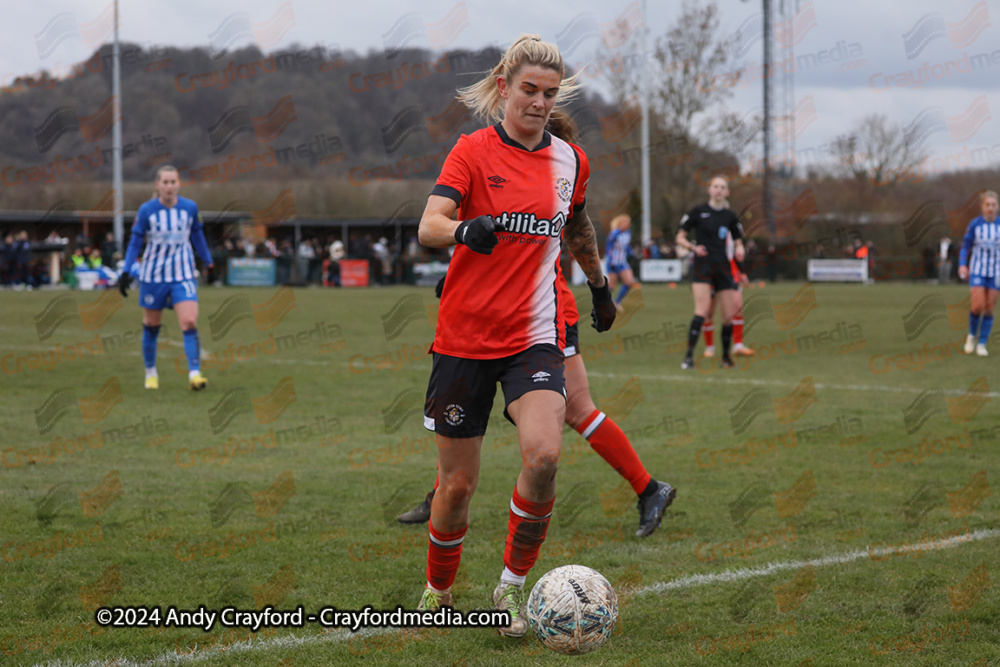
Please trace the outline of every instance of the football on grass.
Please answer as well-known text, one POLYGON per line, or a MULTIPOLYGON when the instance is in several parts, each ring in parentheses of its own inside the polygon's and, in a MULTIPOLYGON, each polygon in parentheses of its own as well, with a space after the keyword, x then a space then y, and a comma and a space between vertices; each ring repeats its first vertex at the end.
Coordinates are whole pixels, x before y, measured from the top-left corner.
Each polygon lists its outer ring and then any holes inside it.
POLYGON ((530 594, 527 606, 528 621, 537 638, 548 648, 557 652, 569 655, 585 654, 597 649, 610 637, 618 615, 617 594, 605 577, 593 569, 579 565, 565 565, 549 571, 538 580, 530 594))

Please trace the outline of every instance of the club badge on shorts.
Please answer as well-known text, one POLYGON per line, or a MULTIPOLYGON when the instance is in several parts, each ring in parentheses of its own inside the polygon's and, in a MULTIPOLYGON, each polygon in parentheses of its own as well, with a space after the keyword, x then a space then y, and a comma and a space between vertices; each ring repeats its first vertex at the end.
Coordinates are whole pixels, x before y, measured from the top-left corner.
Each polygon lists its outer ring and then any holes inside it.
POLYGON ((444 411, 445 421, 452 426, 459 426, 464 420, 464 409, 460 406, 456 404, 450 404, 444 411))

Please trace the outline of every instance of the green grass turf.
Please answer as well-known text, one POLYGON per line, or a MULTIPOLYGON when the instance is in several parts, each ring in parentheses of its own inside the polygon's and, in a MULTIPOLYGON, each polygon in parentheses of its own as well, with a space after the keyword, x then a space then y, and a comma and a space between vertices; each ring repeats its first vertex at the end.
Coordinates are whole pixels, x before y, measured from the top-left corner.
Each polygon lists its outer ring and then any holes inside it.
MULTIPOLYGON (((998 481, 997 440, 965 438, 965 433, 1000 426, 998 359, 943 353, 965 336, 946 319, 946 304, 961 304, 967 289, 921 285, 817 285, 794 302, 800 283, 747 289, 748 314, 758 318, 747 337, 759 356, 725 372, 706 362, 686 373, 679 368, 691 306, 690 289, 648 285, 630 300, 625 326, 599 336, 585 316, 580 338, 593 398, 629 433, 649 472, 679 488, 678 498, 657 534, 637 540, 634 494, 575 432, 565 433, 554 518, 530 584, 548 569, 571 562, 594 567, 616 585, 622 602, 618 628, 606 647, 583 659, 548 652, 532 637, 511 641, 488 629, 328 632, 317 625, 257 633, 229 629, 98 629, 91 609, 98 604, 291 609, 415 607, 424 581, 427 527, 400 527, 393 516, 417 503, 433 483, 436 454, 418 415, 431 364, 425 353, 434 331, 422 307, 436 308, 431 289, 294 290, 294 301, 272 289, 201 289, 202 346, 210 358, 257 343, 256 357, 204 368, 210 388, 193 394, 173 362, 183 349, 174 314, 165 311, 159 391, 144 391, 139 338, 115 349, 110 337, 140 329, 140 311, 132 299, 100 325, 102 313, 59 302, 43 317, 54 292, 0 293, 1 452, 0 664, 24 664, 377 665, 997 665, 1000 625, 996 534, 947 549, 804 566, 804 561, 998 528, 998 494, 983 496, 998 481), (683 578, 769 565, 793 563, 770 574, 697 584, 683 578), (101 354, 63 354, 53 369, 27 367, 54 352, 93 343, 103 338, 101 354), (927 295, 936 295, 911 323, 927 327, 908 341, 904 317, 927 295), (215 341, 209 316, 221 309, 233 317, 225 335, 215 341), (271 339, 302 333, 296 349, 271 350, 271 339), (35 316, 50 324, 67 316, 50 337, 40 342, 35 316), (913 410, 908 434, 904 413, 925 390, 939 391, 913 410), (993 395, 961 397, 983 377, 993 395), (905 452, 918 453, 925 438, 930 453, 907 462, 905 452)), ((459 609, 487 609, 500 569, 510 493, 520 465, 513 429, 500 418, 485 437, 482 472, 455 592, 459 609)), ((68 293, 77 306, 93 304, 97 293, 68 293)))

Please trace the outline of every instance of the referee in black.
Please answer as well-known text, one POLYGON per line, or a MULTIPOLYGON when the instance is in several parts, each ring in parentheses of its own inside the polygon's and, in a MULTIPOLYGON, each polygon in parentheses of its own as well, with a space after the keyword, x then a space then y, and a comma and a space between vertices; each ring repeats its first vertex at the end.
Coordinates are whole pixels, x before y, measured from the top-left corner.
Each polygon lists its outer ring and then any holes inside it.
POLYGON ((694 254, 692 269, 692 289, 694 297, 695 313, 690 327, 687 351, 681 369, 691 369, 694 365, 693 352, 699 338, 704 321, 710 314, 713 290, 721 305, 723 318, 722 339, 722 368, 734 367, 730 354, 733 328, 732 320, 740 306, 736 283, 731 266, 731 260, 743 261, 744 253, 742 227, 736 214, 728 208, 729 187, 725 178, 714 177, 708 187, 709 201, 693 208, 683 217, 675 241, 677 246, 686 248, 694 254), (695 231, 695 242, 688 241, 688 233, 695 231))

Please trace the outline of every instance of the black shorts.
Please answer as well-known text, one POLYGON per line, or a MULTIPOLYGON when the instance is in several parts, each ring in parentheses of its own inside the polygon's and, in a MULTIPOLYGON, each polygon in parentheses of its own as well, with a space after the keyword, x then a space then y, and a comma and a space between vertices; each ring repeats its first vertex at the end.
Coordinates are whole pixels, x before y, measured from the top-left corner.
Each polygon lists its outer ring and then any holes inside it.
POLYGON ((450 356, 434 352, 431 375, 425 402, 425 427, 449 438, 466 438, 484 435, 493 406, 497 382, 501 384, 505 405, 504 416, 513 423, 506 407, 528 392, 541 389, 556 391, 565 396, 564 355, 555 344, 538 344, 517 354, 497 359, 476 360, 450 356))
POLYGON ((578 322, 571 324, 565 324, 565 346, 563 349, 564 356, 567 358, 571 357, 580 353, 579 346, 579 335, 578 322))
POLYGON ((715 292, 726 290, 733 290, 737 289, 737 285, 732 274, 731 268, 728 260, 724 261, 714 261, 694 262, 692 266, 692 282, 697 283, 705 283, 710 284, 715 292))

